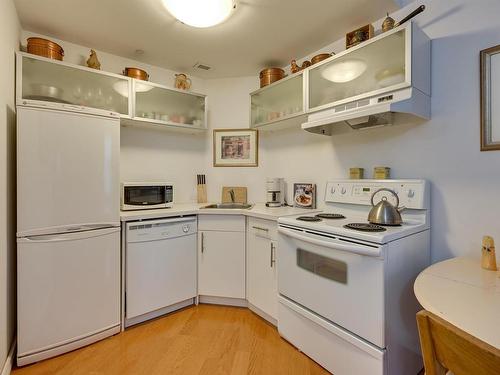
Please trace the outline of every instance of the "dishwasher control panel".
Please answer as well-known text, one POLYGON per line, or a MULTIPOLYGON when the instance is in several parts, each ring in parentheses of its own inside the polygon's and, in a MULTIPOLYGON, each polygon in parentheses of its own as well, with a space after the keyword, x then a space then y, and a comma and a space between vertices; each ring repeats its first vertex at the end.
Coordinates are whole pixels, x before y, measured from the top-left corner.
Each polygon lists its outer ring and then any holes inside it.
POLYGON ((126 239, 128 243, 159 240, 197 234, 197 223, 196 216, 190 216, 186 217, 172 218, 144 221, 126 223, 126 239))

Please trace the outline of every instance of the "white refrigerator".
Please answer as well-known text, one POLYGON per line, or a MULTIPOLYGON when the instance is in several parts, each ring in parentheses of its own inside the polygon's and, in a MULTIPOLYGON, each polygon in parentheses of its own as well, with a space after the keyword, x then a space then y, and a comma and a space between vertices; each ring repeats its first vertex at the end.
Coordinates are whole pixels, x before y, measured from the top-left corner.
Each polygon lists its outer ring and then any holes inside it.
POLYGON ((114 334, 120 331, 120 233, 119 210, 119 154, 120 132, 119 115, 110 112, 49 103, 35 106, 17 106, 17 230, 18 334, 17 365, 24 365, 57 355, 91 343, 114 334))

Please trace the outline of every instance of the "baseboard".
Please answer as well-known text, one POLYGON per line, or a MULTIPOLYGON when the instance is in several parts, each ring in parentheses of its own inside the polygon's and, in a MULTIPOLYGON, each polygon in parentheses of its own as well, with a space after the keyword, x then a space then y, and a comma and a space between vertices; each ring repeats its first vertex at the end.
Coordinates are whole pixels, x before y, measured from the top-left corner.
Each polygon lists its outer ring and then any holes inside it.
POLYGON ((128 328, 134 325, 142 323, 149 320, 154 319, 167 314, 186 307, 194 304, 194 298, 189 298, 189 299, 151 312, 136 317, 125 319, 125 327, 128 328))
POLYGON ((13 341, 2 370, 1 375, 10 375, 14 361, 14 356, 16 344, 16 337, 13 341))
POLYGON ((253 305, 249 302, 248 304, 248 308, 253 312, 276 327, 277 327, 277 319, 276 319, 272 317, 268 314, 262 310, 257 307, 253 305))
POLYGON ((208 296, 200 295, 199 298, 199 303, 206 304, 212 304, 232 306, 241 307, 247 307, 248 304, 246 299, 234 298, 226 297, 208 296))

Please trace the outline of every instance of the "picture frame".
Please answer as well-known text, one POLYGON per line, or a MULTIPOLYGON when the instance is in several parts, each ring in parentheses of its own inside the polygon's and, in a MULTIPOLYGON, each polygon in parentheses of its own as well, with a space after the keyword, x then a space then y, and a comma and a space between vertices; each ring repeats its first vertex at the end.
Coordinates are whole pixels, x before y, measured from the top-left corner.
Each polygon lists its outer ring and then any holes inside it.
POLYGON ((316 208, 316 185, 312 183, 293 183, 293 197, 294 207, 314 209, 316 208))
POLYGON ((213 167, 258 167, 258 131, 255 129, 213 129, 213 167))
POLYGON ((481 151, 485 151, 500 150, 500 109, 493 104, 500 100, 500 44, 493 47, 480 51, 480 123, 481 151))

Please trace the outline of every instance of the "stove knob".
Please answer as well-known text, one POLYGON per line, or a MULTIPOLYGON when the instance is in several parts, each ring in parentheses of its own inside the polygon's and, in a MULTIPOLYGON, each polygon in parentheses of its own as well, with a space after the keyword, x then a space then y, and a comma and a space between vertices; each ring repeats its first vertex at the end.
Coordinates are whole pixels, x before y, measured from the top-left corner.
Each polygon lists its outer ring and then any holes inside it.
POLYGON ((188 233, 189 231, 189 227, 190 226, 186 225, 182 227, 182 229, 184 233, 188 233))
POLYGON ((341 189, 341 193, 343 196, 346 192, 347 191, 345 187, 342 187, 341 189))
POLYGON ((332 186, 331 189, 331 194, 334 194, 336 190, 334 186, 332 186))
POLYGON ((415 191, 411 189, 409 189, 407 193, 407 195, 409 198, 413 198, 415 195, 415 191))

